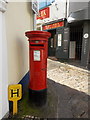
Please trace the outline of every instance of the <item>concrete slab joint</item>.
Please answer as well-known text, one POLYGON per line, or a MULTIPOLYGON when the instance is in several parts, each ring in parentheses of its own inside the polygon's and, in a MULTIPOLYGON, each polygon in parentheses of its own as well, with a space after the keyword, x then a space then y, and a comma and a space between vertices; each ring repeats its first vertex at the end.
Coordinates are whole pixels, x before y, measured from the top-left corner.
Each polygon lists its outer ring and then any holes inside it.
POLYGON ((5 12, 7 8, 7 3, 9 3, 5 0, 0 0, 0 12, 5 12))

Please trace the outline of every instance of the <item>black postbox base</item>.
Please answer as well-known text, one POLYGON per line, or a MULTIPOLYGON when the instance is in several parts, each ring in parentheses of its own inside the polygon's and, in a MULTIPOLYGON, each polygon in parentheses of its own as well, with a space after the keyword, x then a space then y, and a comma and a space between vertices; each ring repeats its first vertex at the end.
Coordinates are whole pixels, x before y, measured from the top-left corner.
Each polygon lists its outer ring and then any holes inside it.
POLYGON ((29 89, 29 100, 35 104, 37 106, 41 106, 46 104, 47 98, 47 89, 37 91, 35 90, 29 89))

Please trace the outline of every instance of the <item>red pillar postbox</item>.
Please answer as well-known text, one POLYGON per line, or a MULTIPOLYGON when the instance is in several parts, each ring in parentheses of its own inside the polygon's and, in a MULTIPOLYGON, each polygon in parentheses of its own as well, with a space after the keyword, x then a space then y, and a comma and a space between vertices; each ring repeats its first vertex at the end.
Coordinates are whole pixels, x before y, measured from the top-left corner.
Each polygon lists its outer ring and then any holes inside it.
POLYGON ((33 91, 41 91, 47 89, 47 64, 48 48, 48 38, 52 35, 48 32, 42 31, 29 31, 24 34, 30 39, 28 39, 29 41, 29 50, 30 66, 30 76, 29 89, 33 91))

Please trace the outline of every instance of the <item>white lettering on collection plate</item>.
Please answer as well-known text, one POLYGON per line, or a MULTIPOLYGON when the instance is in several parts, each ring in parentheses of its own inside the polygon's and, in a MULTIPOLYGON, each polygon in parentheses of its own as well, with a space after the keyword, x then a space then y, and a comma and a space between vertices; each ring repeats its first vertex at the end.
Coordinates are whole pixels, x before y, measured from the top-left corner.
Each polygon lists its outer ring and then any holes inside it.
POLYGON ((40 61, 40 51, 38 50, 34 50, 34 61, 40 61))

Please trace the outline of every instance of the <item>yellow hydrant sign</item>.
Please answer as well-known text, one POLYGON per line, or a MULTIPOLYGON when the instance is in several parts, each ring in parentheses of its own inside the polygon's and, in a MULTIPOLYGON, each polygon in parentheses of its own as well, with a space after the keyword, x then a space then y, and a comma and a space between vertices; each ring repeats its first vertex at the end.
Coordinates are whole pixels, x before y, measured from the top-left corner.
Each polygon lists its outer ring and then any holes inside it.
POLYGON ((18 85, 9 85, 8 90, 8 97, 9 101, 13 101, 13 115, 16 114, 17 114, 17 101, 21 99, 22 97, 22 85, 20 84, 16 84, 18 85))

